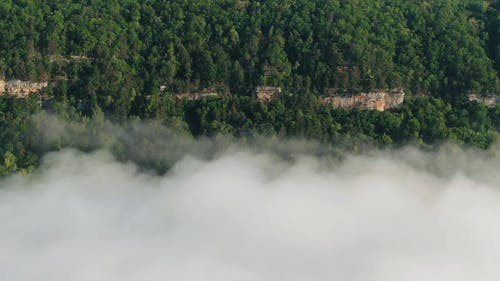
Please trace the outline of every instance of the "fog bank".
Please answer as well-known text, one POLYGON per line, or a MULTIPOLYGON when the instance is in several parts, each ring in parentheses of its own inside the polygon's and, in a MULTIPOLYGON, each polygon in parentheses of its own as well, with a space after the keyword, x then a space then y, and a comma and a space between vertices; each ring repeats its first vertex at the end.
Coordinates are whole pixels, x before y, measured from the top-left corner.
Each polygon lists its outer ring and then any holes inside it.
POLYGON ((0 181, 0 280, 223 280, 351 280, 355 281, 376 280, 500 280, 500 207, 499 148, 481 152, 448 146, 431 153, 410 148, 388 151, 374 151, 366 155, 348 156, 341 161, 329 161, 302 153, 290 161, 285 161, 271 153, 258 153, 232 148, 208 161, 187 154, 181 158, 165 176, 159 176, 140 171, 133 164, 118 162, 106 150, 85 154, 70 149, 47 155, 40 169, 31 177, 14 176, 0 181))

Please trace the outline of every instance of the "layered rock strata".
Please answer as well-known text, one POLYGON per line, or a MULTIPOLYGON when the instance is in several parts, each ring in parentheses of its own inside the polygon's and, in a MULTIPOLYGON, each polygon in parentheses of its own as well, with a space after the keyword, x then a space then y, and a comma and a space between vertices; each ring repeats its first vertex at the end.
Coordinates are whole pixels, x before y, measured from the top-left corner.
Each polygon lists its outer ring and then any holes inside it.
POLYGON ((12 80, 6 81, 0 80, 0 95, 8 94, 9 95, 13 95, 19 97, 26 97, 31 94, 36 93, 49 85, 47 81, 36 82, 16 80, 12 80))
POLYGON ((333 94, 322 96, 320 99, 323 104, 329 104, 339 108, 354 108, 375 110, 382 111, 399 107, 404 102, 405 92, 401 89, 394 89, 392 90, 377 90, 365 93, 347 94, 333 94))

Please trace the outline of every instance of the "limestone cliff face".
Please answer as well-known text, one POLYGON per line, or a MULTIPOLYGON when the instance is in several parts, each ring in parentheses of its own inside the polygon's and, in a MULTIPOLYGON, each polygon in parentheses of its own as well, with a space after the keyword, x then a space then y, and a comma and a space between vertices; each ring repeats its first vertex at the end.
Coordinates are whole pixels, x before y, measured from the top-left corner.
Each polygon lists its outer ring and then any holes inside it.
POLYGON ((470 102, 471 101, 475 101, 483 103, 488 107, 492 108, 496 106, 496 104, 500 103, 500 97, 495 95, 482 96, 475 94, 470 93, 470 94, 466 95, 470 102))
POLYGON ((257 86, 256 90, 255 88, 255 93, 258 100, 263 101, 270 101, 274 99, 280 94, 281 94, 282 90, 280 87, 268 86, 257 86))
MULTIPOLYGON (((185 92, 181 92, 175 93, 174 92, 173 97, 177 99, 194 100, 198 100, 209 97, 218 97, 219 95, 218 91, 214 88, 212 87, 208 87, 210 88, 205 88, 201 90, 197 91, 189 92, 191 91, 185 92)), ((163 92, 165 91, 166 87, 167 86, 163 85, 161 86, 160 87, 160 91, 163 92)))
POLYGON ((392 90, 378 90, 366 93, 350 94, 332 94, 321 97, 321 102, 325 104, 331 104, 335 107, 344 108, 352 108, 369 109, 381 111, 384 111, 388 109, 396 108, 403 103, 405 94, 402 89, 396 89, 392 90))
POLYGON ((217 97, 220 95, 216 92, 196 92, 194 93, 179 93, 174 95, 175 98, 177 99, 194 100, 198 100, 209 97, 217 97))
POLYGON ((31 94, 39 92, 42 89, 48 86, 48 81, 36 82, 16 80, 12 80, 6 81, 0 80, 0 95, 6 94, 15 96, 20 97, 26 97, 31 94))

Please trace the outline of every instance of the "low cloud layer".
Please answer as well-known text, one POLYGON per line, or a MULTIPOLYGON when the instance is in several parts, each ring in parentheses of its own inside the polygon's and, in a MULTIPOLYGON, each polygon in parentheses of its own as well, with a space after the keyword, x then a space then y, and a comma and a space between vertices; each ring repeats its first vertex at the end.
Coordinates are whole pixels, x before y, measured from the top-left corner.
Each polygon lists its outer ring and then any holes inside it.
POLYGON ((0 182, 0 280, 107 280, 240 280, 244 281, 299 280, 347 280, 351 281, 386 280, 500 280, 500 207, 499 148, 484 152, 466 151, 452 147, 444 147, 439 152, 422 152, 411 148, 392 151, 374 152, 361 156, 347 156, 340 162, 327 160, 305 154, 287 162, 271 153, 256 153, 233 148, 209 161, 186 155, 163 177, 140 171, 132 164, 117 162, 106 150, 85 154, 70 149, 45 156, 43 166, 31 177, 13 176, 0 182))

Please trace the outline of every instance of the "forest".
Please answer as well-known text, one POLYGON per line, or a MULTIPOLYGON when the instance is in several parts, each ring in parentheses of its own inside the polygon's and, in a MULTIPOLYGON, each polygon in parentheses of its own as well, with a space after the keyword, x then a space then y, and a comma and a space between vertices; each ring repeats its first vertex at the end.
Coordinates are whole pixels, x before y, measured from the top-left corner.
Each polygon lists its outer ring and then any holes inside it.
MULTIPOLYGON (((46 152, 72 146, 82 149, 97 149, 91 145, 76 144, 70 139, 61 138, 43 146, 34 127, 38 115, 51 114, 64 121, 80 124, 82 136, 92 136, 93 126, 104 119, 126 126, 130 120, 155 120, 164 126, 192 137, 227 135, 238 138, 252 139, 257 136, 306 138, 333 146, 343 146, 353 150, 364 143, 380 146, 400 146, 411 144, 428 148, 449 141, 485 149, 496 142, 500 128, 500 106, 492 107, 467 100, 467 95, 490 96, 498 94, 500 87, 500 1, 466 0, 204 0, 78 0, 5 0, 0 2, 0 76, 2 80, 49 81, 49 85, 41 94, 23 98, 0 94, 0 175, 32 171, 46 152), (344 94, 396 88, 403 88, 406 94, 405 103, 399 108, 382 112, 369 110, 338 108, 320 103, 319 98, 328 88, 344 94), (284 92, 275 99, 266 103, 255 98, 255 88, 261 85, 280 87, 284 92), (202 91, 214 88, 221 96, 195 100, 177 99, 176 94, 202 91)), ((117 157, 126 160, 126 151, 115 149, 117 157)))

